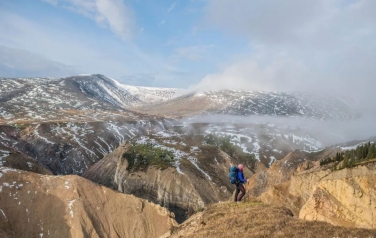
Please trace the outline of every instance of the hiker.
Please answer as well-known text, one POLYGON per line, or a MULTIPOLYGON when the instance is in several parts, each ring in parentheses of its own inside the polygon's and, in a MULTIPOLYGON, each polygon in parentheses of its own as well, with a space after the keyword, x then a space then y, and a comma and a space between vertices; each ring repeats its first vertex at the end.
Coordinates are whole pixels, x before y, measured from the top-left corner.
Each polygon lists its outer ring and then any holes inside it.
POLYGON ((245 194, 245 192, 246 192, 243 184, 249 180, 244 178, 243 169, 243 164, 239 164, 238 167, 237 182, 235 183, 236 185, 235 202, 241 201, 241 200, 245 194), (240 195, 238 198, 239 193, 240 191, 240 195))

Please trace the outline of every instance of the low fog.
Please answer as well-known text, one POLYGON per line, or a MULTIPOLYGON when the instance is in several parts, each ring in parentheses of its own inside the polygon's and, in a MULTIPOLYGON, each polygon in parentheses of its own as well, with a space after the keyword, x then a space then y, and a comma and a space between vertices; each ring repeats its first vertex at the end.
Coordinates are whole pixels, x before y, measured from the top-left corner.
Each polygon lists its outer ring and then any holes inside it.
POLYGON ((188 123, 205 123, 220 124, 224 127, 236 124, 246 124, 241 127, 247 128, 251 128, 255 125, 261 125, 274 124, 276 128, 287 128, 286 127, 302 130, 321 142, 326 147, 357 140, 365 140, 376 136, 376 116, 366 116, 358 119, 342 121, 326 120, 324 121, 299 117, 266 116, 254 116, 246 117, 222 115, 212 115, 206 116, 185 119, 184 121, 188 123))

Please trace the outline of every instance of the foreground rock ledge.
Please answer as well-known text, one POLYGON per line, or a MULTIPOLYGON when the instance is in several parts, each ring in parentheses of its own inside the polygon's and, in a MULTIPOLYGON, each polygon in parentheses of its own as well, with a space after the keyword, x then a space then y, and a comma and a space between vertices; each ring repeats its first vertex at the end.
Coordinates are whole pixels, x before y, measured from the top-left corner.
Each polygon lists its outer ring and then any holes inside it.
POLYGON ((0 167, 0 237, 102 237, 158 237, 171 229, 176 223, 171 212, 161 207, 130 195, 126 195, 96 184, 78 176, 58 176, 42 175, 4 167, 0 167))
POLYGON ((229 202, 211 205, 202 212, 196 214, 178 227, 175 227, 171 232, 164 235, 163 238, 192 237, 196 238, 203 237, 213 237, 217 238, 224 237, 250 237, 254 238, 263 237, 350 237, 375 237, 376 230, 371 230, 355 228, 348 228, 332 225, 324 222, 312 221, 307 221, 295 218, 290 210, 284 207, 278 207, 256 202, 236 203, 229 202))

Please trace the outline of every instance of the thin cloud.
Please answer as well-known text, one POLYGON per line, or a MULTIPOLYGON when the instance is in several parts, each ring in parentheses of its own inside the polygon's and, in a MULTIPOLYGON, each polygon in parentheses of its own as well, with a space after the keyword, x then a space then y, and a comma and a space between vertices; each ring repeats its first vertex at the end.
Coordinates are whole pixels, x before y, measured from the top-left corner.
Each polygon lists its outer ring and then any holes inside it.
POLYGON ((131 38, 133 34, 135 27, 135 19, 134 14, 131 8, 124 4, 123 0, 41 0, 56 6, 58 3, 64 8, 82 15, 95 21, 99 26, 110 28, 112 32, 120 37, 124 40, 131 38))
POLYGON ((41 0, 52 5, 57 6, 58 0, 41 0))
POLYGON ((159 24, 158 22, 158 26, 163 26, 161 25, 165 24, 165 20, 162 20, 159 24))
MULTIPOLYGON (((0 32, 7 32, 0 39, 0 44, 12 48, 16 48, 25 50, 43 55, 50 61, 59 62, 64 65, 71 65, 75 71, 70 74, 83 73, 100 73, 119 80, 125 79, 125 75, 148 74, 157 74, 155 86, 160 82, 168 86, 166 79, 174 83, 173 86, 179 86, 180 81, 174 79, 171 75, 178 69, 168 64, 160 56, 147 53, 131 40, 121 42, 110 37, 100 35, 88 32, 84 32, 80 29, 70 25, 63 21, 57 21, 52 24, 38 22, 23 15, 22 16, 11 12, 0 9, 0 32)), ((27 75, 23 73, 23 67, 19 71, 13 70, 12 76, 18 77, 35 75, 27 75)), ((38 76, 46 76, 51 75, 47 70, 45 73, 41 72, 38 76)), ((32 56, 28 62, 33 62, 32 56)), ((0 73, 6 71, 0 70, 0 73)))
POLYGON ((170 12, 174 9, 178 2, 175 2, 168 8, 167 12, 170 12))

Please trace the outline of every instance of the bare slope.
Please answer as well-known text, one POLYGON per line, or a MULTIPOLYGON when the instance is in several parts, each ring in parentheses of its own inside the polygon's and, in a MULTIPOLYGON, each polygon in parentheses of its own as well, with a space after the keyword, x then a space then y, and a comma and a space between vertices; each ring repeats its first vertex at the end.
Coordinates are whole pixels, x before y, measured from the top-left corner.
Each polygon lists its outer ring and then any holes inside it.
POLYGON ((77 176, 54 176, 42 175, 4 167, 0 167, 0 237, 82 237, 156 237, 168 231, 175 221, 166 209, 130 195, 122 194, 84 179, 77 176))

